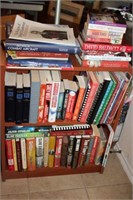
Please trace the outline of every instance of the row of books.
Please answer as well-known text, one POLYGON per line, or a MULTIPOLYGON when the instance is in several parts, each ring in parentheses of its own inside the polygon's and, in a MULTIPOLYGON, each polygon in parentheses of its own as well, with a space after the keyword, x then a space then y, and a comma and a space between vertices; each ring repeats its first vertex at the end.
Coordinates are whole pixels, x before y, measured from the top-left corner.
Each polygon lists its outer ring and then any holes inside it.
POLYGON ((126 46, 122 45, 123 37, 123 35, 126 31, 126 26, 127 28, 126 22, 122 15, 119 13, 116 12, 112 13, 104 14, 106 13, 90 14, 87 15, 87 20, 84 25, 83 29, 78 36, 77 39, 80 45, 81 49, 82 52, 77 54, 76 56, 78 61, 81 65, 83 67, 87 66, 90 67, 101 67, 99 66, 106 67, 128 67, 131 60, 131 58, 132 46, 126 46))
POLYGON ((71 29, 66 25, 52 25, 44 24, 25 19, 17 15, 14 25, 8 22, 6 26, 7 38, 5 42, 5 47, 7 55, 7 62, 6 66, 11 68, 18 67, 43 68, 50 68, 67 69, 73 67, 72 63, 69 57, 69 55, 80 51, 80 47, 75 38, 72 27, 71 29), (36 28, 37 31, 32 31, 36 28), (29 30, 27 32, 27 26, 29 30))
POLYGON ((127 89, 131 79, 131 75, 129 73, 119 72, 82 72, 78 75, 74 75, 73 80, 65 79, 61 78, 61 72, 56 70, 31 70, 30 73, 17 74, 16 72, 5 72, 5 120, 8 122, 13 122, 20 123, 25 122, 36 123, 55 122, 57 119, 78 121, 84 123, 95 124, 99 124, 106 123, 111 124, 113 120, 127 89))
POLYGON ((6 138, 5 142, 6 146, 6 153, 8 168, 11 171, 21 171, 25 170, 32 171, 40 167, 61 167, 74 168, 81 167, 92 164, 98 165, 102 164, 105 167, 107 159, 113 136, 113 132, 111 127, 101 127, 103 126, 97 127, 96 125, 92 125, 89 129, 84 130, 58 131, 52 131, 48 130, 37 132, 26 132, 21 133, 21 132, 12 134, 6 133, 6 138))

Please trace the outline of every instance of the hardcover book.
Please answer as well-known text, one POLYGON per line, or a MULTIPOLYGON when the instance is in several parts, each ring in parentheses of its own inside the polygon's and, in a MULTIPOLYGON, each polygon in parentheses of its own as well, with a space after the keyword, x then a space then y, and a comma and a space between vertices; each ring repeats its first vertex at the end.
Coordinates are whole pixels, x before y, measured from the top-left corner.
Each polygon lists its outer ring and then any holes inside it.
POLYGON ((22 171, 23 167, 22 169, 22 154, 21 147, 21 143, 19 138, 17 138, 16 141, 16 152, 17 158, 18 170, 19 172, 22 171))
POLYGON ((6 150, 6 155, 8 166, 8 170, 13 171, 15 170, 14 163, 13 153, 12 140, 11 139, 7 139, 5 140, 6 150))
POLYGON ((26 143, 27 157, 27 167, 28 171, 34 171, 36 168, 35 151, 35 138, 26 138, 26 143))
POLYGON ((74 146, 76 137, 74 135, 70 135, 69 138, 68 148, 67 161, 67 168, 71 168, 72 167, 72 163, 74 152, 74 146))
POLYGON ((61 156, 62 146, 63 136, 57 136, 56 139, 56 143, 55 154, 54 167, 59 167, 60 166, 61 156))
POLYGON ((78 164, 78 161, 80 149, 81 140, 81 136, 76 136, 74 148, 73 157, 72 164, 72 168, 76 168, 78 164))
POLYGON ((64 136, 63 137, 62 146, 61 157, 61 161, 60 165, 64 167, 68 166, 67 165, 67 161, 68 149, 68 144, 69 140, 68 142, 68 136, 66 135, 64 136))

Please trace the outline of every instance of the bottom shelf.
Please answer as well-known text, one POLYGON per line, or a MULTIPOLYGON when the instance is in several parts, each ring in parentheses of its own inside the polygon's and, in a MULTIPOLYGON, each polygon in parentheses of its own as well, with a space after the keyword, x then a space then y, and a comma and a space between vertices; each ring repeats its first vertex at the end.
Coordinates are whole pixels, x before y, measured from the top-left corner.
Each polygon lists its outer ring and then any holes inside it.
POLYGON ((75 174, 88 173, 92 173, 96 172, 103 173, 103 167, 100 165, 88 165, 90 166, 86 166, 73 169, 71 167, 71 169, 63 167, 55 168, 54 167, 52 168, 46 167, 48 168, 38 168, 34 171, 24 171, 20 172, 12 171, 4 170, 6 171, 2 172, 2 180, 5 181, 7 179, 25 178, 36 177, 49 176, 62 175, 75 174))

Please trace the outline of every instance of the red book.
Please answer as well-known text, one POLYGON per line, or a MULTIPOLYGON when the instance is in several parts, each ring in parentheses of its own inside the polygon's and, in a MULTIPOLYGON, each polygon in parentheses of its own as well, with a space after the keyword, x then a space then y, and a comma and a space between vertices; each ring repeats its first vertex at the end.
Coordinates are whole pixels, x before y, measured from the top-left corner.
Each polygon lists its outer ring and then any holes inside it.
POLYGON ((95 72, 90 72, 92 71, 88 72, 88 76, 90 80, 91 89, 89 94, 85 105, 80 119, 80 122, 86 122, 88 116, 88 112, 89 113, 94 100, 96 94, 100 84, 97 79, 94 73, 95 72))
POLYGON ((60 166, 61 154, 62 146, 63 136, 57 136, 56 139, 56 145, 55 149, 56 147, 55 152, 55 156, 54 163, 54 167, 59 167, 60 166))
POLYGON ((11 139, 7 139, 5 140, 6 150, 6 154, 8 165, 8 170, 13 171, 15 170, 14 165, 13 153, 12 140, 11 139))
POLYGON ((20 139, 18 137, 16 140, 16 149, 17 161, 18 167, 18 171, 22 171, 22 160, 21 147, 20 139))

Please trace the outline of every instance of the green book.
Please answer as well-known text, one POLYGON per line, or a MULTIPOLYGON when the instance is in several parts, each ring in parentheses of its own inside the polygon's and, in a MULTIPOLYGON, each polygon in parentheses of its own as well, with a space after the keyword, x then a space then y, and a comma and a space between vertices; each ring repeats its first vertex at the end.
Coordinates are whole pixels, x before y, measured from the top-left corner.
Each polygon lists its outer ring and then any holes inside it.
POLYGON ((46 131, 47 132, 32 132, 22 133, 10 134, 6 134, 6 139, 12 139, 21 138, 25 138, 40 137, 46 136, 50 133, 46 131))
POLYGON ((107 89, 100 105, 95 118, 94 121, 95 124, 98 124, 99 123, 102 116, 111 97, 114 90, 116 86, 116 82, 112 76, 110 75, 112 74, 109 74, 111 79, 107 89))

